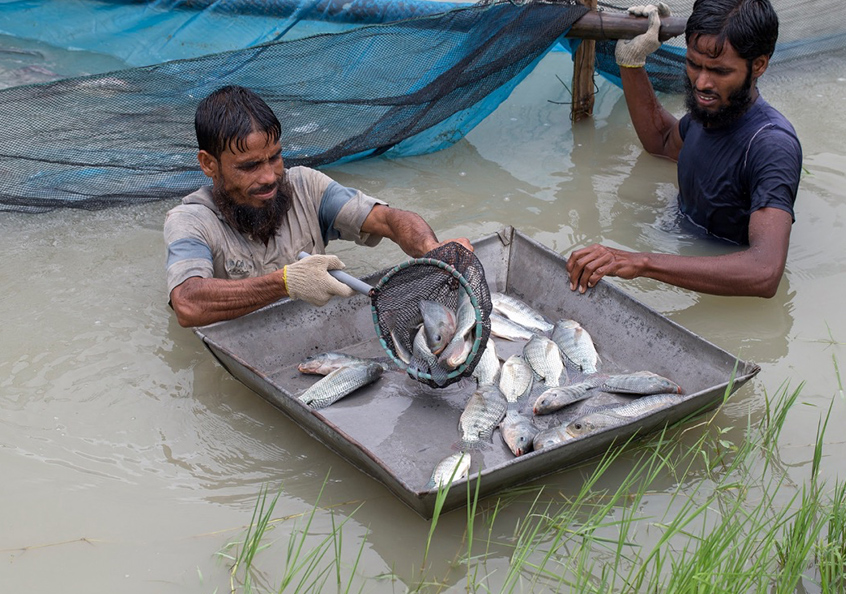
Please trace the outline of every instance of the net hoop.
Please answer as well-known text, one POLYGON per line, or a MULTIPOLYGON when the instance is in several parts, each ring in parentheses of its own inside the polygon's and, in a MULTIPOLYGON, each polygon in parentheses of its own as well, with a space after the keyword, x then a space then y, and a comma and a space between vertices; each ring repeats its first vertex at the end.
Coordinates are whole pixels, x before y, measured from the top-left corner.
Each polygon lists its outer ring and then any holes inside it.
POLYGON ((434 387, 443 387, 469 374, 468 370, 472 371, 478 361, 484 335, 484 320, 479 300, 474 293, 470 282, 451 264, 435 258, 422 257, 409 260, 397 265, 388 271, 371 291, 371 309, 373 321, 380 344, 396 365, 414 379, 434 387), (379 323, 379 312, 377 304, 381 292, 385 286, 389 284, 396 275, 402 271, 415 266, 434 266, 450 274, 467 294, 473 306, 475 318, 475 323, 473 327, 474 337, 473 344, 464 362, 446 375, 447 383, 439 386, 431 373, 421 372, 415 369, 410 369, 408 364, 397 356, 392 345, 388 344, 385 333, 379 323))

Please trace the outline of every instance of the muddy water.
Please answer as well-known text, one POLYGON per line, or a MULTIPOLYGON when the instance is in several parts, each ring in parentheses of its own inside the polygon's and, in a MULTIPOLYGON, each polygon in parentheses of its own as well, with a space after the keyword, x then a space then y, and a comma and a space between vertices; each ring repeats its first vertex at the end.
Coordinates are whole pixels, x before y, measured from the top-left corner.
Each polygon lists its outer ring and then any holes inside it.
MULTIPOLYGON (((95 212, 0 215, 0 317, 0 465, 4 474, 0 486, 0 582, 8 592, 223 592, 229 587, 228 564, 218 553, 241 536, 263 484, 282 491, 274 516, 283 519, 269 535, 279 543, 256 561, 272 585, 279 582, 285 545, 299 515, 321 505, 314 521, 309 546, 316 546, 334 523, 345 520, 342 558, 352 565, 366 535, 358 570, 365 577, 395 573, 395 580, 370 581, 364 591, 402 591, 414 582, 430 526, 379 485, 322 446, 220 367, 189 330, 178 327, 165 303, 161 221, 171 202, 95 212)), ((551 53, 501 108, 453 148, 422 157, 354 163, 328 171, 338 180, 425 216, 441 237, 479 237, 510 224, 562 254, 597 240, 628 249, 694 254, 721 253, 725 248, 690 238, 674 226, 675 165, 644 155, 633 133, 620 90, 600 80, 594 119, 574 126, 569 123, 568 93, 558 78, 570 80, 570 57, 551 53)), ((782 459, 798 490, 807 477, 817 423, 833 401, 832 427, 846 420, 838 373, 845 339, 846 221, 846 120, 838 108, 846 98, 846 70, 842 56, 768 73, 762 94, 792 120, 804 145, 805 165, 786 273, 777 295, 771 300, 704 296, 646 280, 618 283, 635 297, 721 347, 763 368, 716 417, 730 440, 743 440, 747 414, 757 418, 783 385, 806 384, 782 434, 782 459)), ((451 591, 464 591, 463 568, 449 570, 451 561, 464 550, 465 513, 455 511, 440 520, 430 552, 434 577, 444 578, 451 591)), ((371 250, 339 245, 337 251, 356 275, 392 264, 401 256, 387 244, 371 250)), ((570 469, 537 481, 548 500, 576 493, 584 472, 570 469)), ((520 497, 499 514, 493 537, 505 541, 529 507, 520 497)), ((838 475, 846 450, 839 431, 828 432, 823 474, 838 475)), ((656 485, 646 498, 648 508, 665 509, 672 483, 656 485)), ((494 548, 487 569, 506 573, 510 548, 494 548)), ((629 468, 621 461, 605 479, 613 486, 629 468)), ((665 105, 680 115, 681 100, 667 96, 665 105)), ((37 68, 17 75, 41 76, 37 68)))

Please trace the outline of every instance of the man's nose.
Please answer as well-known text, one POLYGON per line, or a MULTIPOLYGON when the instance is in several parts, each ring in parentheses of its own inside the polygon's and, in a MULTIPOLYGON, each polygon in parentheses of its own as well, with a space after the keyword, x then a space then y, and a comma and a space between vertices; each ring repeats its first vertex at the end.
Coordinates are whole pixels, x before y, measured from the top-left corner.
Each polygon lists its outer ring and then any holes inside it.
POLYGON ((271 185, 276 183, 277 177, 276 168, 269 162, 265 162, 260 166, 258 174, 259 178, 258 180, 261 185, 271 185))

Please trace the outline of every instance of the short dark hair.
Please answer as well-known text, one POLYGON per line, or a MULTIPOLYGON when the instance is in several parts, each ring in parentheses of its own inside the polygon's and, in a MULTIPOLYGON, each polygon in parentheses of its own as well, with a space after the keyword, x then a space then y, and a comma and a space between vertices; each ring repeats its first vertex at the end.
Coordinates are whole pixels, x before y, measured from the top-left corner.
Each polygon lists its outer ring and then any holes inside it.
POLYGON ((277 142, 281 136, 281 125, 271 108, 254 92, 243 87, 231 85, 216 90, 200 102, 195 113, 195 128, 199 149, 208 152, 217 159, 228 148, 232 148, 232 143, 240 151, 245 150, 246 137, 253 132, 264 132, 270 142, 277 142))
POLYGON ((778 18, 774 9, 769 0, 696 0, 686 25, 685 36, 687 44, 696 43, 698 36, 715 36, 717 41, 717 50, 720 54, 726 39, 742 58, 749 61, 764 55, 772 57, 778 36, 778 18))

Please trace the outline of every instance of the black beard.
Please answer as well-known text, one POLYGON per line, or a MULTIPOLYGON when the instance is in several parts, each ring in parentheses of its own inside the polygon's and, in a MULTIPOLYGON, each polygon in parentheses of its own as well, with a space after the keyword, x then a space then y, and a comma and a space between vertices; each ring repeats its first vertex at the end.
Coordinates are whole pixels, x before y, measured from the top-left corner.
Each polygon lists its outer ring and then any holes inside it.
POLYGON ((247 205, 237 204, 223 188, 213 187, 213 200, 230 225, 238 231, 261 241, 266 245, 271 237, 275 235, 282 223, 283 215, 290 208, 291 200, 282 177, 276 184, 277 192, 276 197, 261 207, 257 208, 247 205))
POLYGON ((700 107, 697 103, 692 84, 689 77, 685 76, 685 104, 693 120, 708 128, 718 128, 731 124, 741 117, 748 109, 752 102, 752 95, 751 90, 752 86, 751 67, 749 67, 744 84, 738 89, 731 93, 728 99, 728 103, 714 112, 710 112, 700 107))

